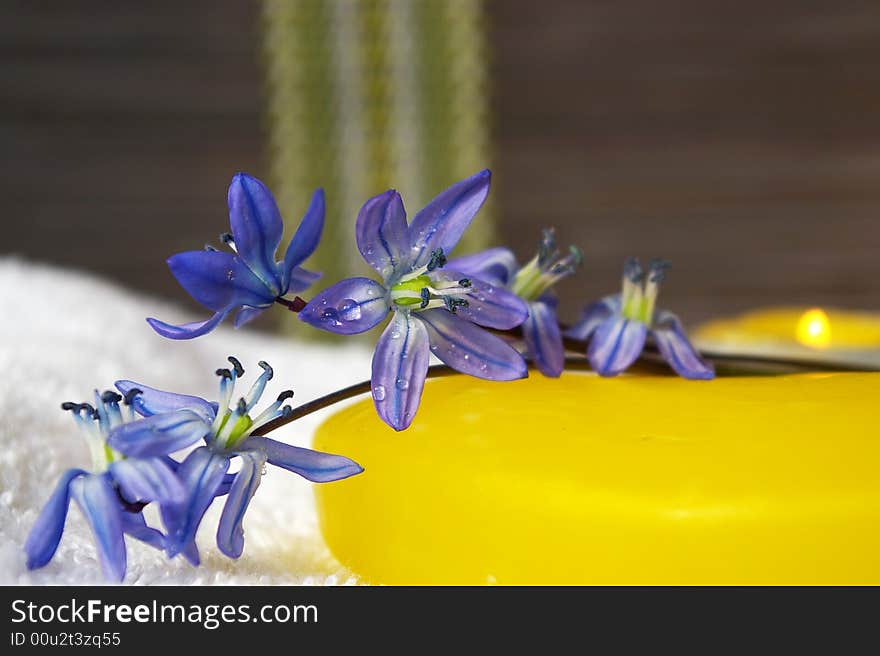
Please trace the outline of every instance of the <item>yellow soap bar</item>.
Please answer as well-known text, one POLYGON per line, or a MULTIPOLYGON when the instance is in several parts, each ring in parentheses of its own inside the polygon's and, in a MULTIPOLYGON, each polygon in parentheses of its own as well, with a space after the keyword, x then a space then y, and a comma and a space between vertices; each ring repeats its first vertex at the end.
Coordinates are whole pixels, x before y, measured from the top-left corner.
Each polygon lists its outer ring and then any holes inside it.
POLYGON ((363 475, 315 488, 323 534, 334 555, 369 583, 402 584, 880 584, 880 374, 814 374, 692 382, 673 377, 629 375, 604 380, 587 373, 567 373, 557 381, 537 375, 512 383, 492 383, 458 376, 428 381, 416 421, 408 431, 396 433, 377 418, 370 398, 334 414, 317 430, 316 449, 348 455, 366 467, 363 475))

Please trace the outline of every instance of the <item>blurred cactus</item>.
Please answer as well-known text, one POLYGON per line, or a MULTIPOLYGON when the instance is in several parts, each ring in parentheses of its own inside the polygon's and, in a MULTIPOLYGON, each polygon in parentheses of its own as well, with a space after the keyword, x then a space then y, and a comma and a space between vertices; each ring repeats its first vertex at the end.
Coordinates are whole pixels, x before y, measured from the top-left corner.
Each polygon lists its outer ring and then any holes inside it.
MULTIPOLYGON (((326 273, 322 283, 328 284, 343 277, 366 272, 356 249, 353 228, 358 209, 365 199, 392 187, 401 191, 409 216, 451 183, 489 166, 487 61, 482 0, 264 0, 264 28, 272 166, 272 184, 285 217, 300 217, 314 188, 322 185, 327 193, 327 221, 324 240, 308 266, 326 273)), ((462 253, 488 246, 493 234, 491 199, 456 250, 462 253)))

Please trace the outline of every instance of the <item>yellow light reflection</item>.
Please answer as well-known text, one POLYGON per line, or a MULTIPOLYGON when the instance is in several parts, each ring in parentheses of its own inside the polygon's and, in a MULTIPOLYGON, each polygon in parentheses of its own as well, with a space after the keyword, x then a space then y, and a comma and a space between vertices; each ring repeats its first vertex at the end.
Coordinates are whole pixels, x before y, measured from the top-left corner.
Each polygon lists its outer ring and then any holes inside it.
POLYGON ((814 348, 825 348, 829 346, 831 342, 831 328, 829 319, 826 313, 822 309, 814 308, 805 312, 799 319, 796 329, 796 339, 803 345, 814 348))

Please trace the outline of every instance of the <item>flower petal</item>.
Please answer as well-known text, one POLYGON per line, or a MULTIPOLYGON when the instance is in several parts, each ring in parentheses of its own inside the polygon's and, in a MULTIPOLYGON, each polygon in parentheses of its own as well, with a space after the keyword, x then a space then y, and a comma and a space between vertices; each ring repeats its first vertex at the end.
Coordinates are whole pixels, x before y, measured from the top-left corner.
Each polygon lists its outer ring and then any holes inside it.
POLYGON ((323 189, 319 189, 314 192, 309 206, 287 248, 282 266, 283 284, 282 293, 286 293, 293 278, 293 271, 314 252, 318 245, 323 231, 325 216, 325 197, 323 189))
POLYGON ((484 202, 488 194, 491 175, 490 170, 484 170, 451 186, 436 197, 417 213, 409 227, 408 234, 412 256, 410 260, 413 268, 418 268, 429 263, 432 251, 439 248, 449 255, 484 202))
POLYGON ((116 387, 124 396, 133 389, 141 390, 131 401, 134 409, 143 416, 149 416, 168 413, 186 409, 194 412, 210 423, 216 417, 216 409, 214 405, 199 397, 162 391, 137 382, 126 380, 119 380, 114 383, 116 387))
POLYGON ((111 485, 108 476, 104 474, 83 476, 72 481, 70 485, 70 493, 81 509, 92 529, 96 542, 99 558, 105 577, 111 580, 121 582, 124 578, 126 567, 126 554, 121 515, 122 511, 119 499, 111 485))
POLYGON ((299 319, 315 327, 338 334, 352 334, 361 333, 374 327, 388 314, 389 308, 385 287, 373 280, 361 277, 345 279, 326 289, 313 298, 299 314, 299 319))
MULTIPOLYGON (((182 548, 180 552, 187 561, 194 566, 199 566, 200 562, 200 558, 197 546, 194 539, 193 539, 182 548)), ((167 537, 166 540, 166 550, 167 548, 167 537)))
POLYGON ((188 409, 155 415, 120 425, 110 431, 107 443, 110 447, 126 455, 145 458, 167 455, 193 444, 205 436, 210 431, 210 425, 203 417, 188 409))
POLYGON ((202 518, 215 497, 229 466, 229 458, 224 454, 212 452, 208 447, 200 447, 189 454, 178 470, 178 476, 187 491, 186 499, 181 504, 167 504, 161 506, 162 518, 168 532, 168 556, 172 557, 184 551, 189 553, 188 560, 192 561, 191 555, 198 561, 197 551, 193 554, 195 536, 202 518))
POLYGON ((268 308, 262 308, 242 307, 237 313, 234 320, 234 327, 237 329, 255 319, 266 311, 268 308))
POLYGON ((249 504, 261 481, 263 466, 266 460, 265 455, 255 451, 240 453, 241 461, 241 466, 234 478, 221 514, 216 536, 218 548, 227 556, 231 558, 238 558, 242 554, 244 543, 243 518, 249 504))
POLYGON ((128 458, 110 463, 109 472, 118 486, 123 497, 130 503, 144 502, 173 503, 183 502, 186 493, 185 489, 173 471, 160 458, 128 458))
POLYGON ((322 277, 322 273, 310 271, 302 267, 294 267, 290 272, 290 277, 288 283, 287 293, 294 293, 302 291, 309 288, 312 284, 322 277))
POLYGON ((618 316, 608 319, 599 325, 593 335, 588 348, 588 355, 592 368, 602 376, 615 376, 629 367, 638 357, 643 349, 647 333, 647 328, 643 323, 618 316))
POLYGON ((235 477, 235 473, 230 474, 226 474, 223 480, 217 490, 215 496, 222 496, 228 494, 235 477))
POLYGON ((467 295, 468 307, 458 307, 455 313, 459 316, 482 326, 504 330, 518 326, 526 320, 529 312, 528 305, 520 297, 504 288, 475 277, 469 277, 463 273, 454 270, 450 271, 444 269, 441 275, 445 278, 453 280, 469 279, 471 284, 471 292, 467 295))
POLYGON ((405 212, 401 197, 396 190, 390 190, 366 201, 359 211, 356 223, 356 238, 359 250, 366 262, 386 279, 396 270, 409 263, 410 255, 410 247, 405 212))
POLYGON ((251 436, 245 443, 246 448, 260 451, 265 454, 269 463, 295 473, 313 482, 321 483, 339 480, 361 473, 363 469, 359 464, 346 457, 294 446, 263 437, 251 436))
POLYGON ((239 256, 227 252, 202 250, 184 252, 173 255, 167 261, 168 266, 179 283, 195 300, 214 312, 219 312, 241 305, 262 306, 273 303, 278 293, 267 287, 242 260, 239 256))
POLYGON ((121 512, 120 516, 124 533, 131 536, 156 548, 162 550, 166 548, 165 536, 158 530, 148 526, 145 519, 141 513, 137 513, 121 512))
POLYGON ((527 376, 527 366, 521 355, 505 341, 447 310, 438 308, 418 313, 417 317, 425 324, 431 346, 429 350, 442 361, 457 371, 480 378, 498 381, 519 379, 527 376))
POLYGON ((571 327, 565 331, 565 335, 571 338, 586 341, 599 325, 621 310, 620 294, 608 296, 585 307, 582 313, 581 319, 571 327))
POLYGON ((259 279, 274 291, 272 298, 281 292, 281 282, 277 265, 275 261, 275 253, 280 243, 283 231, 283 222, 274 197, 269 189, 259 180, 244 173, 237 173, 233 178, 228 191, 228 200, 230 223, 237 254, 259 279))
POLYGON ((529 354, 542 374, 549 377, 559 377, 564 369, 565 361, 564 347, 555 309, 546 303, 540 302, 529 303, 529 316, 522 325, 522 333, 529 354))
POLYGON ((495 285, 504 286, 512 280, 518 268, 515 256, 508 248, 496 247, 473 254, 447 260, 446 268, 461 272, 465 275, 479 278, 495 285))
POLYGON ((430 360, 428 335, 422 322, 409 313, 395 312, 394 317, 379 338, 373 357, 371 382, 374 404, 379 415, 384 421, 398 431, 407 428, 412 421, 418 408, 430 360))
POLYGON ((31 529, 24 546, 27 559, 27 569, 36 569, 44 566, 52 559, 63 534, 69 503, 70 494, 69 489, 71 482, 79 476, 88 475, 86 471, 79 469, 69 469, 63 473, 54 490, 31 529))
POLYGON ((160 335, 169 339, 174 339, 179 340, 196 338, 212 331, 222 322, 229 313, 229 310, 215 313, 212 317, 205 321, 201 322, 192 322, 178 326, 161 321, 151 317, 146 319, 149 325, 160 335))
POLYGON ((715 375, 713 366, 702 358, 687 338, 683 326, 677 316, 669 312, 659 312, 652 334, 663 357, 680 376, 690 379, 707 380, 713 379, 715 375))

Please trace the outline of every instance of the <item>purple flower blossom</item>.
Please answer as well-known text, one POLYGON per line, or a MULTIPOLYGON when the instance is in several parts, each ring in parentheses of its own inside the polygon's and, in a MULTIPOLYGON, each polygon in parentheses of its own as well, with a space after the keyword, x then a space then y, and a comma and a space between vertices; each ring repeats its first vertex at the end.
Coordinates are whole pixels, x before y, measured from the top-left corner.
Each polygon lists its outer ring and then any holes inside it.
MULTIPOLYGON (((556 246, 554 229, 546 229, 543 233, 538 252, 530 262, 520 268, 513 253, 506 248, 494 248, 471 255, 451 260, 446 264, 450 268, 470 276, 472 280, 508 288, 527 303, 529 316, 521 326, 527 354, 545 376, 556 377, 561 375, 565 362, 563 342, 556 311, 557 300, 550 287, 571 274, 583 263, 582 253, 577 247, 571 246, 568 253, 561 258, 556 246)), ((459 314, 469 313, 469 308, 459 314)))
POLYGON ((122 406, 123 397, 111 391, 100 395, 95 391, 95 405, 66 403, 62 407, 71 412, 88 441, 93 461, 93 473, 77 468, 66 470, 31 530, 24 547, 29 570, 39 568, 47 564, 55 554, 64 530, 70 499, 74 499, 86 518, 94 535, 103 572, 108 580, 123 581, 126 569, 125 533, 160 549, 165 549, 165 536, 147 525, 140 511, 145 504, 156 501, 160 504, 180 503, 186 492, 172 469, 163 459, 152 457, 125 457, 107 444, 110 431, 130 424, 135 418, 131 405, 132 399, 141 391, 132 386, 127 392, 122 406))
POLYGON ((193 450, 178 467, 176 472, 186 491, 184 498, 176 503, 161 505, 162 518, 167 531, 167 554, 172 557, 180 553, 196 566, 200 561, 195 541, 196 532, 206 511, 217 496, 227 495, 216 536, 218 548, 232 559, 240 556, 245 545, 242 521, 251 499, 258 488, 265 462, 286 469, 314 482, 335 481, 360 473, 363 467, 348 458, 288 445, 268 438, 252 435, 253 431, 267 422, 292 412, 285 402, 293 396, 293 391, 284 391, 264 410, 252 418, 251 412, 259 401, 274 371, 267 363, 260 362, 263 371, 245 396, 235 399, 235 383, 245 372, 237 359, 229 357, 233 369, 217 369, 220 380, 220 403, 212 403, 197 397, 166 392, 129 381, 117 381, 116 387, 125 394, 134 389, 143 390, 134 399, 134 409, 145 418, 113 429, 109 439, 109 445, 123 453, 143 457, 164 456, 204 439, 206 444, 193 450), (234 456, 241 460, 240 470, 230 475, 228 470, 234 456))
POLYGON ((714 378, 714 368, 702 358, 686 337, 683 327, 677 316, 667 311, 655 309, 655 301, 669 264, 661 260, 651 260, 646 278, 637 259, 629 258, 624 265, 623 290, 621 294, 609 296, 586 307, 580 321, 565 334, 576 339, 585 340, 589 338, 588 357, 593 368, 602 376, 614 376, 628 368, 640 355, 648 334, 652 335, 664 359, 683 378, 708 380, 714 378))
POLYGON ((525 377, 528 370, 521 356, 505 341, 477 326, 506 330, 521 324, 529 312, 524 302, 503 287, 471 280, 468 276, 445 265, 446 259, 483 203, 489 191, 490 173, 487 169, 448 188, 417 213, 409 225, 400 195, 394 189, 369 199, 360 210, 355 228, 358 246, 363 258, 381 275, 382 283, 363 277, 345 279, 320 293, 299 313, 300 319, 318 328, 340 334, 362 333, 379 324, 390 312, 394 315, 377 343, 372 364, 372 394, 379 416, 398 431, 410 426, 420 401, 431 353, 457 371, 484 379, 500 381, 525 377))
POLYGON ((321 276, 298 266, 313 253, 319 242, 324 222, 324 194, 322 189, 315 190, 310 205, 288 247, 282 262, 276 262, 275 253, 282 239, 283 223, 273 195, 262 182, 244 173, 238 173, 233 178, 228 191, 228 201, 232 234, 221 235, 221 239, 232 249, 233 253, 221 252, 207 245, 204 251, 190 251, 177 254, 168 259, 168 266, 182 287, 197 301, 215 313, 208 320, 177 326, 152 318, 146 319, 157 333, 171 339, 189 339, 209 333, 232 312, 238 309, 234 324, 236 328, 252 320, 287 294, 304 290, 321 276))

